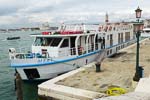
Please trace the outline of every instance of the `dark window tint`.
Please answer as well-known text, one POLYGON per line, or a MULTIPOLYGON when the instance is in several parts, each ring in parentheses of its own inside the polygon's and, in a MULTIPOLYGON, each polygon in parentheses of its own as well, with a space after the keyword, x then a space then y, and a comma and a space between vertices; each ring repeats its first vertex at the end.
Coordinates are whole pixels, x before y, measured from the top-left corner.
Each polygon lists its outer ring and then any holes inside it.
POLYGON ((39 37, 37 37, 34 43, 35 46, 41 46, 43 39, 39 37))
POLYGON ((69 45, 69 40, 68 39, 64 39, 63 44, 62 42, 61 48, 66 47, 70 46, 69 45))
POLYGON ((28 79, 40 78, 40 76, 38 70, 35 68, 31 69, 24 69, 24 71, 28 79))
POLYGON ((61 40, 61 38, 54 38, 50 46, 58 46, 61 40))

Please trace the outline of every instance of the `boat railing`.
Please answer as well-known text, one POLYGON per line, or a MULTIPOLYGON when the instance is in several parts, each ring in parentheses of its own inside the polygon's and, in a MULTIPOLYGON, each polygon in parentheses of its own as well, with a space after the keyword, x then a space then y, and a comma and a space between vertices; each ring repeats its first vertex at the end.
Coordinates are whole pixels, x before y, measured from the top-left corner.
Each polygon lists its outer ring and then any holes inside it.
POLYGON ((86 46, 84 47, 82 46, 78 46, 76 50, 76 47, 73 47, 73 48, 63 49, 59 52, 59 57, 64 57, 64 56, 74 56, 74 55, 81 55, 86 53, 86 46), (77 53, 77 52, 79 52, 77 53), (76 51, 77 50, 77 51, 76 51))
POLYGON ((38 58, 37 54, 33 53, 16 53, 15 58, 18 59, 27 59, 34 58, 38 58))
POLYGON ((88 52, 90 52, 94 51, 94 44, 92 43, 93 44, 89 44, 88 47, 88 52))
MULTIPOLYGON (((78 54, 80 55, 92 52, 96 50, 98 50, 98 45, 100 44, 97 43, 93 44, 95 43, 91 43, 89 44, 88 44, 84 46, 79 46, 78 49, 78 54)), ((100 48, 99 47, 99 49, 100 49, 100 48)))
MULTIPOLYGON (((77 50, 75 47, 71 48, 69 48, 63 49, 59 51, 59 55, 57 56, 61 57, 70 56, 77 55, 76 49, 77 51, 78 49, 78 55, 80 55, 92 52, 96 50, 98 50, 98 43, 93 44, 92 42, 91 44, 90 44, 83 46, 78 46, 77 50)), ((15 56, 16 59, 24 59, 39 58, 52 58, 51 55, 48 54, 48 53, 44 55, 37 53, 33 53, 29 52, 26 48, 21 48, 20 47, 19 52, 16 53, 15 56)))
POLYGON ((70 54, 72 55, 76 55, 76 48, 74 47, 72 48, 70 48, 70 54))
POLYGON ((76 55, 76 48, 74 47, 72 48, 65 48, 67 49, 61 48, 59 51, 59 57, 71 56, 76 55))
MULTIPOLYGON (((84 46, 78 46, 78 50, 77 48, 78 51, 78 55, 80 55, 92 52, 96 50, 98 50, 98 43, 93 44, 93 43, 89 44, 88 44, 84 46), (95 45, 95 46, 94 47, 94 45, 95 45)), ((72 55, 76 55, 76 48, 75 47, 70 49, 70 54, 72 55)))
POLYGON ((32 49, 23 47, 21 48, 17 48, 16 51, 18 53, 28 53, 32 51, 30 50, 32 49))

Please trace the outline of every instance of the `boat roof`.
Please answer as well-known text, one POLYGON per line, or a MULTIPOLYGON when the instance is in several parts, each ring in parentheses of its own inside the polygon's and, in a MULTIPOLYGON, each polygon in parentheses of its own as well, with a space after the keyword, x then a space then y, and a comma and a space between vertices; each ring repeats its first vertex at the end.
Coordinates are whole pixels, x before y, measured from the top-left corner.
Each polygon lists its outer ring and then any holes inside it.
POLYGON ((32 34, 29 36, 34 37, 69 37, 80 36, 93 35, 91 34, 95 35, 93 34, 98 34, 98 33, 103 35, 105 33, 100 32, 102 33, 98 32, 91 32, 93 33, 89 33, 75 34, 52 34, 48 35, 38 34, 32 34))
POLYGON ((143 31, 150 31, 150 28, 144 28, 143 31))

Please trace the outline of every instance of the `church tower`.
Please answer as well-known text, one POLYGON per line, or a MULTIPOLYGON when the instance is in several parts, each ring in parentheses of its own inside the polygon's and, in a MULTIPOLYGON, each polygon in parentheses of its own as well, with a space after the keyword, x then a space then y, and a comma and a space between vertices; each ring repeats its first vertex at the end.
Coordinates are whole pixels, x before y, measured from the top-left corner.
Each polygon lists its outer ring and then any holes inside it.
POLYGON ((106 13, 105 18, 105 23, 108 23, 109 21, 108 17, 108 13, 106 13))

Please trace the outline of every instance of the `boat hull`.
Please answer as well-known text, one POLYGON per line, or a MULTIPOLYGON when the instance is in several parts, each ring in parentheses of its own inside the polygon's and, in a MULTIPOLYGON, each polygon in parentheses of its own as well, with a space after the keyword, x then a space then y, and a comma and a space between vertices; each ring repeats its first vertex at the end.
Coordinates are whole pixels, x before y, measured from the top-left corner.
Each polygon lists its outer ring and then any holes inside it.
MULTIPOLYGON (((19 66, 21 67, 16 67, 17 72, 18 72, 23 80, 43 80, 52 78, 67 72, 78 68, 83 66, 84 65, 85 65, 94 61, 95 61, 95 60, 99 54, 100 52, 99 50, 99 52, 89 55, 88 55, 85 57, 83 57, 72 60, 65 62, 66 61, 59 63, 51 64, 36 66, 23 67, 19 66), (31 74, 35 73, 39 75, 36 75, 35 76, 37 76, 37 78, 35 77, 30 77, 29 73, 30 74, 31 74), (29 71, 33 69, 37 71, 29 71), (27 76, 27 72, 28 70, 28 74, 27 76)), ((31 75, 33 76, 34 76, 34 75, 31 75)))

